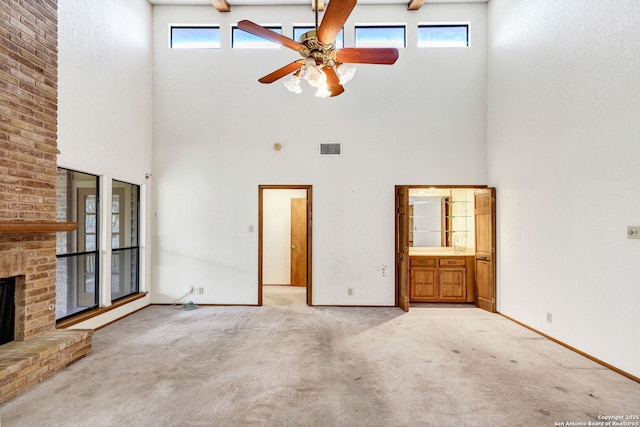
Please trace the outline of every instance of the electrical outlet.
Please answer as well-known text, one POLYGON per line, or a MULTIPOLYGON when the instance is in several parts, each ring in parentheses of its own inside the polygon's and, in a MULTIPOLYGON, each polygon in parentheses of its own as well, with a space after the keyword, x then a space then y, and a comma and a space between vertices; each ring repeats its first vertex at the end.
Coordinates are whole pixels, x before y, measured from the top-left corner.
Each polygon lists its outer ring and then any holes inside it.
POLYGON ((546 320, 548 323, 552 323, 552 314, 551 312, 547 312, 546 315, 546 320))
POLYGON ((353 288, 348 288, 348 294, 349 296, 353 295, 353 288))
POLYGON ((198 294, 202 294, 200 295, 204 294, 204 289, 203 287, 199 287, 198 290, 198 294))
POLYGON ((640 226, 628 226, 627 229, 627 238, 630 239, 640 239, 640 226))

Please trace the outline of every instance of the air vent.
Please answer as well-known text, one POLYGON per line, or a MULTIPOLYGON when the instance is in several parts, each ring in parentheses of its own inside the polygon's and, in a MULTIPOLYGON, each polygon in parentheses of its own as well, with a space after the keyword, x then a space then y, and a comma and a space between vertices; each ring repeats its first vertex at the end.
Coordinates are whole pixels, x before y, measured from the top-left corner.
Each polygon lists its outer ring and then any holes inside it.
POLYGON ((319 156, 342 156, 342 142, 321 142, 319 145, 319 156))

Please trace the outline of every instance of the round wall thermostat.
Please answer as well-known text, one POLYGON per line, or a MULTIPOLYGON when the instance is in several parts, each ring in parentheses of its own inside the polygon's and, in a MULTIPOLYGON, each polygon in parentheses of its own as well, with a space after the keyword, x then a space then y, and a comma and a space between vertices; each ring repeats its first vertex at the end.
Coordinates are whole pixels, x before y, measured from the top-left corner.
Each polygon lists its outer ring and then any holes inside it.
POLYGON ((273 148, 275 149, 273 150, 279 151, 282 147, 280 143, 274 143, 273 148))

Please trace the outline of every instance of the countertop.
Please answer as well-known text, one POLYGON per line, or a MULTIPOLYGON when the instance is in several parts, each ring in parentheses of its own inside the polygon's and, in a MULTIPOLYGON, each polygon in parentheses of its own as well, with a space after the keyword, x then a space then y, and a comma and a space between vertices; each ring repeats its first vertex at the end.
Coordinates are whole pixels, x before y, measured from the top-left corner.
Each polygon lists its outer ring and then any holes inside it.
POLYGON ((475 256, 475 253, 470 251, 462 252, 455 252, 452 250, 445 251, 431 250, 412 250, 410 247, 409 252, 409 256, 434 256, 447 257, 470 256, 475 256))

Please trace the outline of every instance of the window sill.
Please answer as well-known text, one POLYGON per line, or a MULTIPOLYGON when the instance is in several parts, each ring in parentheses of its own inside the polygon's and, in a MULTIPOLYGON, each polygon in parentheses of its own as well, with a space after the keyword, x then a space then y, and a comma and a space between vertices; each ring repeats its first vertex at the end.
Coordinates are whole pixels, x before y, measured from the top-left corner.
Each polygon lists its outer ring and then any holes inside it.
POLYGON ((79 314, 63 320, 56 322, 56 329, 65 329, 79 323, 103 314, 116 308, 120 307, 137 300, 145 297, 149 292, 141 292, 120 299, 115 302, 109 307, 99 307, 79 314))

